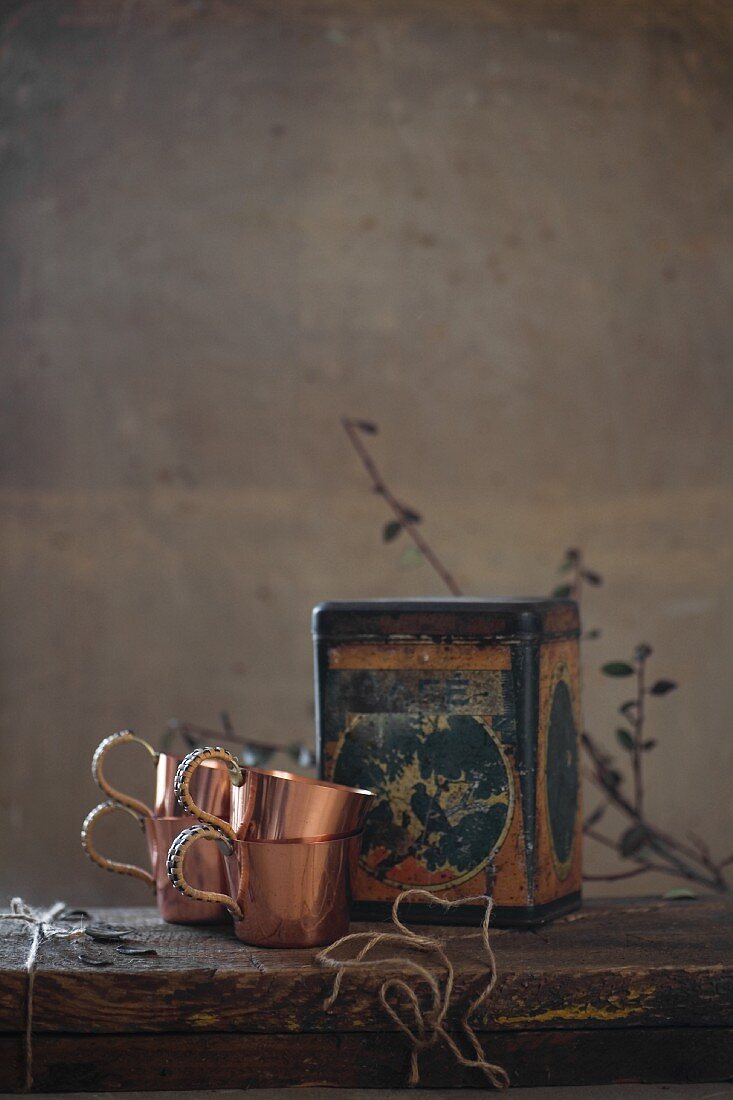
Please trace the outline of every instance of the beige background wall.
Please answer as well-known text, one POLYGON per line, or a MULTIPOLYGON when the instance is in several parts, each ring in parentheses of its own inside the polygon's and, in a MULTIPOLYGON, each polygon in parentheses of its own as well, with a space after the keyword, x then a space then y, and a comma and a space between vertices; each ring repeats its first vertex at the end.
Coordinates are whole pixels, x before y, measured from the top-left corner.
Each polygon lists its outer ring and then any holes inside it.
MULTIPOLYGON (((731 234, 733 19, 726 1, 641 3, 508 0, 289 2, 31 0, 6 6, 0 74, 2 222, 0 688, 4 815, 0 893, 78 901, 144 901, 142 887, 98 872, 78 850, 78 823, 96 799, 87 764, 100 736, 127 724, 156 741, 170 715, 212 724, 223 706, 252 737, 292 740, 311 737, 310 607, 321 598, 440 593, 427 567, 401 568, 399 545, 379 542, 384 515, 338 425, 342 411, 379 421, 375 452, 398 492, 427 515, 425 529, 471 594, 548 592, 564 547, 579 544, 608 581, 588 605, 588 620, 606 631, 585 653, 588 728, 611 738, 621 688, 597 676, 597 665, 646 639, 656 647, 652 671, 680 680, 680 691, 653 705, 649 733, 659 738, 649 803, 661 825, 706 836, 716 851, 733 848, 731 618, 731 234)), ((589 847, 592 870, 613 865, 589 847)), ((114 771, 128 781, 135 769, 128 759, 114 771)), ((120 829, 115 850, 134 851, 120 829)))

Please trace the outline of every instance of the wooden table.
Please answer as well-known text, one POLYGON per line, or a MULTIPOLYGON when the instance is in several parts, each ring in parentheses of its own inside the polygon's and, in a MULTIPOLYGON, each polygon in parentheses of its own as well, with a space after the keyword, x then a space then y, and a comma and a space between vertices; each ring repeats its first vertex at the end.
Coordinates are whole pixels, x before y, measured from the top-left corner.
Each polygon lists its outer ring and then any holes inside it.
MULTIPOLYGON (((347 975, 336 1007, 328 1012, 322 1006, 333 977, 313 964, 314 950, 262 950, 239 944, 229 928, 184 928, 162 924, 153 909, 94 910, 98 919, 132 925, 158 953, 154 958, 121 956, 110 947, 89 944, 90 949, 109 952, 115 965, 100 970, 79 962, 80 941, 48 940, 41 946, 35 980, 33 1023, 34 1091, 194 1089, 328 1085, 395 1088, 407 1080, 409 1053, 406 1039, 385 1016, 376 994, 384 972, 347 975)), ((489 1058, 505 1066, 514 1085, 596 1084, 623 1081, 722 1081, 733 1077, 733 905, 721 899, 690 901, 641 900, 597 903, 536 931, 493 931, 500 980, 491 998, 474 1020, 489 1058)), ((0 923, 0 1091, 15 1091, 23 1084, 28 932, 19 922, 0 923)), ((442 938, 456 969, 456 990, 447 1026, 456 1030, 462 1010, 486 978, 485 961, 473 928, 430 928, 442 938)), ((474 1070, 459 1070, 447 1048, 438 1046, 420 1056, 421 1086, 485 1087, 485 1079, 474 1070)))

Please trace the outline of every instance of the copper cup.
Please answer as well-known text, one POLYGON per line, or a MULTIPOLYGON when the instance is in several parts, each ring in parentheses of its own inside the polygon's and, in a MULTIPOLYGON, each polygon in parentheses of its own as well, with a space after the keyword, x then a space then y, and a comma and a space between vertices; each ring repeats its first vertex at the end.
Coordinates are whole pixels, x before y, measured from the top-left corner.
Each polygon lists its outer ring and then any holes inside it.
MULTIPOLYGON (((160 913, 163 919, 172 923, 203 923, 226 918, 225 910, 219 905, 197 905, 183 898, 172 890, 164 867, 169 846, 182 827, 183 809, 176 799, 173 788, 173 779, 182 758, 156 751, 150 744, 129 730, 123 730, 104 739, 95 750, 92 763, 93 779, 109 799, 92 810, 83 823, 81 835, 83 847, 91 859, 104 869, 140 878, 155 890, 160 913), (97 850, 92 834, 97 821, 116 809, 127 811, 145 832, 152 872, 130 864, 108 859, 97 850), (119 791, 110 784, 104 773, 104 762, 111 748, 130 743, 141 745, 150 757, 155 769, 155 800, 152 808, 139 799, 119 791)), ((230 785, 226 765, 212 760, 199 770, 195 778, 195 795, 205 809, 214 814, 229 815, 230 785)), ((221 854, 211 848, 204 859, 198 856, 194 876, 204 888, 216 891, 223 887, 225 880, 221 854)))
POLYGON ((319 946, 333 942, 348 932, 351 878, 358 862, 362 838, 361 833, 334 839, 226 841, 231 851, 224 859, 229 893, 215 893, 196 889, 183 876, 183 861, 198 840, 222 841, 221 833, 216 827, 206 824, 189 827, 176 838, 170 849, 167 868, 172 885, 188 897, 203 903, 219 902, 232 912, 236 937, 253 946, 290 948, 319 946))
POLYGON ((373 800, 373 792, 284 772, 242 767, 231 753, 221 748, 208 747, 194 750, 186 756, 176 772, 174 787, 180 803, 202 823, 213 825, 232 841, 285 841, 304 839, 324 839, 347 836, 360 831, 373 800), (216 762, 227 767, 232 785, 229 815, 218 815, 200 804, 191 790, 192 782, 200 766, 216 762))
MULTIPOLYGON (((122 730, 102 740, 95 751, 92 761, 92 773, 94 780, 108 798, 142 816, 153 817, 182 817, 184 811, 174 792, 173 783, 177 768, 182 762, 183 757, 158 752, 146 741, 136 735, 130 730, 122 730), (104 773, 104 761, 112 747, 133 743, 143 747, 151 759, 155 769, 155 800, 152 808, 140 800, 117 790, 108 781, 104 773)), ((197 772, 192 793, 199 804, 211 813, 226 817, 229 813, 230 787, 226 764, 214 760, 206 762, 206 766, 197 772)))
MULTIPOLYGON (((219 922, 226 918, 226 909, 220 904, 212 902, 203 903, 191 900, 174 889, 167 874, 166 863, 169 848, 181 830, 182 818, 142 816, 123 805, 110 800, 96 806, 87 816, 82 826, 81 836, 84 849, 93 861, 106 870, 135 877, 144 882, 154 890, 160 915, 166 922, 184 924, 219 922), (151 872, 138 866, 108 859, 97 850, 93 838, 93 831, 97 822, 105 816, 118 811, 126 812, 144 829, 150 861, 151 872)), ((190 853, 186 871, 204 889, 219 893, 227 888, 227 880, 221 853, 215 846, 200 847, 190 853)))

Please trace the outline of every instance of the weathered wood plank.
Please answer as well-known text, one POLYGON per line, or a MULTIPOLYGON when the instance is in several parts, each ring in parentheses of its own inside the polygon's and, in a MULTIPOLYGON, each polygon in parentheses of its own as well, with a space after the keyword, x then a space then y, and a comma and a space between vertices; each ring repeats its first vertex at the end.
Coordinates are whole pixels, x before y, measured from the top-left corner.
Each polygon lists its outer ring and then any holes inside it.
MULTIPOLYGON (((265 1033, 386 1031, 390 1027, 376 998, 381 973, 345 979, 336 1009, 326 1012, 322 1006, 333 978, 313 965, 314 950, 280 951, 249 948, 235 940, 229 928, 186 928, 163 925, 154 910, 105 910, 105 918, 135 925, 159 953, 156 958, 120 956, 109 948, 115 966, 99 971, 79 964, 75 943, 50 941, 41 948, 35 987, 34 1031, 40 1032, 118 1033, 259 1031, 265 1033)), ((597 904, 535 932, 496 931, 493 935, 500 977, 491 1001, 476 1021, 480 1030, 524 1030, 671 1026, 733 1027, 733 905, 714 899, 683 903, 639 902, 622 905, 597 904)), ((8 923, 0 928, 0 1031, 22 1030, 28 933, 8 923)), ((474 929, 432 927, 444 942, 456 969, 456 993, 449 1023, 456 1027, 459 1016, 485 976, 485 964, 474 929)))
MULTIPOLYGON (((373 975, 358 983, 347 977, 335 1011, 325 1013, 321 1004, 332 979, 313 965, 313 951, 261 951, 237 943, 228 928, 175 928, 162 924, 153 910, 105 911, 101 916, 134 925, 159 952, 157 958, 114 956, 115 967, 98 971, 79 964, 76 944, 55 940, 42 946, 36 981, 34 1023, 34 1087, 42 1091, 81 1090, 260 1087, 316 1084, 397 1088, 407 1080, 408 1052, 405 1037, 391 1030, 374 996, 381 977, 373 975)), ((680 904, 658 902, 594 905, 536 933, 503 931, 493 934, 501 980, 479 1024, 489 1057, 505 1065, 516 1085, 597 1083, 617 1081, 720 1080, 733 1076, 733 906, 715 899, 680 904)), ((19 1089, 23 1074, 22 1030, 26 983, 27 930, 8 924, 0 932, 0 1029, 14 1033, 0 1035, 0 1089, 19 1089)), ((435 927, 456 966, 457 983, 453 1024, 486 973, 474 930, 435 927)), ((421 1059, 422 1083, 437 1087, 485 1085, 481 1075, 457 1069, 447 1051, 439 1047, 421 1059)))
POLYGON ((25 967, 31 938, 28 926, 22 921, 1 921, 0 926, 0 1030, 17 1030, 23 1017, 25 1009, 28 979, 25 967))
MULTIPOLYGON (((312 1035, 255 1035, 251 1034, 169 1035, 163 1043, 158 1035, 96 1036, 42 1035, 35 1040, 34 1091, 91 1091, 284 1087, 300 1085, 387 1088, 399 1087, 407 1082, 409 1055, 406 1038, 393 1032, 374 1035, 349 1033, 312 1035)), ((729 1029, 667 1029, 519 1032, 498 1033, 486 1038, 486 1055, 506 1068, 514 1086, 593 1084, 620 1082, 721 1081, 733 1076, 733 1031, 729 1029)), ((461 1070, 442 1045, 420 1056, 421 1084, 430 1087, 486 1087, 486 1079, 474 1070, 461 1070)), ((22 1071, 21 1037, 0 1036, 0 1090, 12 1091, 20 1088, 22 1071)))
MULTIPOLYGON (((331 988, 332 976, 318 971, 277 975, 215 972, 171 975, 124 973, 119 969, 114 986, 101 972, 67 975, 63 980, 47 974, 36 981, 35 1031, 117 1032, 168 1032, 188 1028, 194 1031, 232 1031, 289 1032, 381 1030, 388 1026, 376 994, 383 976, 365 975, 345 980, 336 1007, 324 1012, 322 1005, 331 988)), ((508 974, 500 978, 489 1007, 476 1018, 479 1029, 561 1028, 658 1025, 691 1026, 733 1025, 733 975, 714 968, 625 969, 621 971, 508 974)), ((449 1023, 455 1024, 478 981, 457 980, 449 1023)))

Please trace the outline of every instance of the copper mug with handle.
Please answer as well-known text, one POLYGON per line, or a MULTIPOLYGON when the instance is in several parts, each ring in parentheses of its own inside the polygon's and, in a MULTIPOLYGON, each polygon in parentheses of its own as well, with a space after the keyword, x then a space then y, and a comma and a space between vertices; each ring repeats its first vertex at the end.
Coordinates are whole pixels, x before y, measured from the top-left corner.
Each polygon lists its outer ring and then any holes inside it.
MULTIPOLYGON (((167 853, 171 843, 182 827, 183 810, 177 801, 173 789, 173 778, 182 758, 156 751, 151 745, 127 729, 105 738, 96 749, 92 763, 93 779, 109 798, 89 812, 82 826, 81 837, 84 849, 89 857, 103 869, 139 878, 155 891, 160 915, 169 923, 208 923, 225 919, 227 913, 220 904, 201 905, 187 899, 172 889, 166 870, 167 853), (139 799, 115 789, 105 776, 103 762, 111 748, 133 742, 144 748, 154 764, 156 777, 154 809, 139 799), (151 871, 132 864, 109 859, 98 851, 94 841, 94 830, 99 820, 116 811, 123 811, 129 814, 145 832, 151 871)), ((196 795, 203 805, 215 813, 228 813, 230 787, 226 767, 213 761, 197 775, 196 795)), ((194 879, 204 888, 217 891, 225 887, 226 879, 221 853, 213 848, 196 852, 189 869, 194 879)))
POLYGON ((195 749, 183 759, 175 775, 174 788, 181 805, 202 823, 214 826, 231 841, 277 841, 342 837, 361 831, 374 797, 373 792, 276 770, 272 771, 255 768, 243 768, 234 755, 218 746, 195 749), (226 766, 232 785, 229 815, 211 813, 194 795, 191 786, 201 767, 216 762, 226 766))
POLYGON ((326 839, 224 841, 230 852, 224 859, 228 883, 228 893, 201 890, 192 886, 184 875, 184 860, 192 858, 192 849, 212 847, 224 838, 215 826, 204 824, 189 827, 174 840, 168 856, 167 869, 171 884, 197 904, 224 904, 234 916, 234 931, 238 939, 253 946, 291 948, 320 946, 337 940, 348 932, 351 880, 360 854, 362 834, 326 839))
MULTIPOLYGON (((174 792, 174 780, 176 772, 184 757, 158 752, 146 741, 129 730, 122 730, 103 739, 95 750, 92 761, 92 775, 95 782, 108 798, 140 815, 164 818, 182 816, 184 811, 174 792), (136 744, 143 748, 148 755, 155 769, 155 796, 152 808, 140 800, 113 787, 105 775, 104 764, 110 750, 125 744, 136 744)), ((201 805, 210 813, 225 816, 229 813, 230 791, 226 764, 213 759, 206 762, 206 766, 197 775, 193 793, 201 805)))
MULTIPOLYGON (((186 924, 215 923, 226 919, 226 909, 220 904, 212 902, 202 904, 185 897, 172 887, 166 868, 167 855, 171 844, 180 833, 183 821, 182 817, 159 817, 138 815, 127 806, 108 800, 95 807, 84 820, 81 831, 82 844, 88 856, 99 866, 108 871, 132 876, 142 881, 154 891, 160 916, 168 923, 186 924), (150 862, 150 871, 132 864, 110 859, 99 852, 94 843, 93 832, 98 821, 115 812, 123 812, 131 816, 144 831, 150 862)), ((215 847, 191 852, 186 872, 204 888, 219 891, 226 888, 226 877, 221 854, 215 847)))

